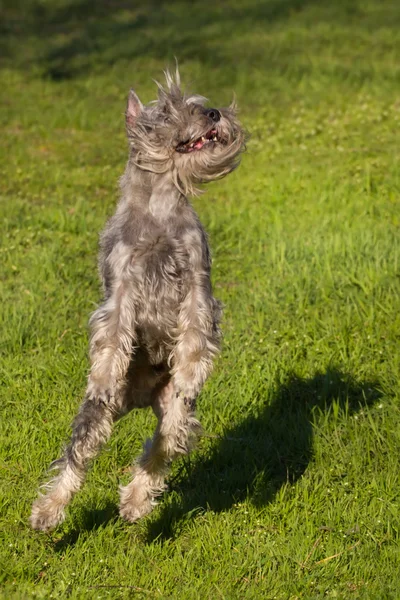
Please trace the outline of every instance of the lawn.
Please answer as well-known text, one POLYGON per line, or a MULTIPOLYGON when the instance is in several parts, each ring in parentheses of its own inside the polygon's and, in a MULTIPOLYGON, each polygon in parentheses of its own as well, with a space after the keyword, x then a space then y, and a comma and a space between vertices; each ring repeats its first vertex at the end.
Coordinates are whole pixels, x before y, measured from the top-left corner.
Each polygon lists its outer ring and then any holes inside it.
POLYGON ((400 142, 400 8, 397 0, 274 0, 174 1, 4 0, 0 5, 0 114, 1 284, 0 567, 1 594, 4 599, 49 598, 298 599, 337 598, 400 598, 400 420, 399 397, 400 345, 400 142), (234 91, 251 138, 240 168, 225 180, 208 185, 205 195, 192 200, 211 237, 215 294, 225 304, 223 352, 199 400, 199 416, 205 430, 195 453, 173 465, 168 491, 152 514, 133 526, 118 517, 118 485, 129 481, 129 467, 156 423, 150 411, 136 411, 117 424, 113 437, 90 471, 86 484, 70 505, 66 521, 51 534, 33 532, 27 523, 31 504, 50 461, 59 455, 84 391, 88 369, 87 320, 101 298, 96 262, 98 234, 114 208, 127 154, 123 117, 127 92, 132 85, 145 103, 155 97, 154 82, 176 55, 186 87, 206 96, 217 106, 229 103, 234 91))

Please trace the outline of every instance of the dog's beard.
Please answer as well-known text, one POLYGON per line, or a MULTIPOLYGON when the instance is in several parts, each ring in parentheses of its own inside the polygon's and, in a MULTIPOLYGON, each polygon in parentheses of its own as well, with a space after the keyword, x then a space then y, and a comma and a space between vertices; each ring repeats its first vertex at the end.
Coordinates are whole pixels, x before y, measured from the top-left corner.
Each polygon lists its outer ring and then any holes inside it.
POLYGON ((189 153, 184 156, 179 160, 175 161, 176 168, 179 178, 183 182, 185 187, 190 187, 190 183, 200 183, 212 181, 223 177, 232 171, 239 165, 240 159, 240 154, 243 149, 244 138, 240 131, 237 134, 224 138, 224 142, 205 142, 199 149, 189 153))
POLYGON ((223 177, 235 169, 240 164, 240 154, 244 150, 245 134, 232 113, 226 108, 222 113, 221 120, 202 135, 191 140, 185 145, 186 151, 175 160, 177 174, 185 189, 189 189, 191 193, 197 193, 194 184, 209 182, 223 177))

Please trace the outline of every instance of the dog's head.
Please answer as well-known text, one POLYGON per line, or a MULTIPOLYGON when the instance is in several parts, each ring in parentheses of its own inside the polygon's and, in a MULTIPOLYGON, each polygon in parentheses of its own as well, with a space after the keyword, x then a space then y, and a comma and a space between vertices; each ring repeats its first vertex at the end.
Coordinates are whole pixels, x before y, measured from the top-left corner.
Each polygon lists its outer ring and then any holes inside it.
POLYGON ((158 84, 158 100, 144 107, 134 91, 130 91, 126 112, 126 126, 133 162, 142 169, 157 173, 171 171, 177 186, 185 193, 195 193, 195 183, 207 182, 223 177, 237 167, 240 161, 240 154, 244 150, 246 135, 236 117, 236 111, 234 103, 228 108, 206 108, 206 99, 201 96, 184 94, 180 88, 180 79, 178 69, 174 78, 166 71, 166 88, 158 84))

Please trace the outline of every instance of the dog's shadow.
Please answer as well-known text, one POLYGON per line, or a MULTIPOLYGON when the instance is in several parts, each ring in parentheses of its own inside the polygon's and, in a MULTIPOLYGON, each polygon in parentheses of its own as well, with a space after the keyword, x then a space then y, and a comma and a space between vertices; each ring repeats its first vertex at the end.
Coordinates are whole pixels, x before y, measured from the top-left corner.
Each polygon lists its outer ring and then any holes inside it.
POLYGON ((149 520, 146 539, 150 543, 157 539, 162 541, 174 537, 180 521, 199 511, 210 509, 216 512, 226 510, 249 497, 254 504, 261 506, 273 501, 276 494, 284 483, 295 483, 305 471, 313 455, 313 420, 324 415, 329 411, 343 410, 350 415, 377 401, 381 395, 377 382, 358 382, 336 368, 307 379, 292 376, 284 385, 279 387, 271 402, 261 408, 258 414, 253 414, 226 431, 224 435, 204 444, 205 448, 193 464, 186 458, 178 474, 170 483, 171 499, 165 498, 165 504, 159 507, 157 517, 149 520))
POLYGON ((105 527, 110 523, 117 523, 119 518, 118 504, 109 500, 102 504, 101 508, 90 506, 84 506, 74 518, 75 522, 71 529, 65 533, 60 538, 57 534, 49 533, 50 542, 55 552, 63 554, 67 548, 75 546, 81 536, 82 532, 91 532, 105 527))
MULTIPOLYGON (((157 511, 148 519, 144 535, 147 543, 174 538, 179 530, 179 524, 199 512, 210 510, 216 512, 228 510, 235 504, 249 498, 256 506, 263 506, 273 501, 276 494, 285 483, 294 484, 306 470, 313 454, 313 421, 341 409, 351 415, 376 402, 382 395, 377 381, 358 381, 337 369, 331 369, 307 379, 292 376, 278 388, 272 399, 267 404, 260 398, 258 404, 261 408, 224 432, 222 437, 204 437, 200 452, 184 459, 177 468, 177 472, 170 480, 169 491, 161 501, 157 511)), ((54 543, 55 550, 62 553, 66 547, 75 545, 82 531, 93 531, 120 520, 116 503, 109 501, 101 508, 85 507, 79 514, 78 522, 72 530, 54 543)))

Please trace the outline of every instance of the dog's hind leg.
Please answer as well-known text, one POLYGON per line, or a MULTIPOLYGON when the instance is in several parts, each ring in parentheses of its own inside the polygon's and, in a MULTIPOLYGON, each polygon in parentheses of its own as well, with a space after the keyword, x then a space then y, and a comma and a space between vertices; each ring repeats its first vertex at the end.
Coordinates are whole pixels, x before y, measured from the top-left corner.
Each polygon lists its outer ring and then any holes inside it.
POLYGON ((200 428, 199 422, 194 418, 193 405, 189 405, 176 391, 175 384, 171 380, 160 389, 156 390, 152 406, 158 419, 158 423, 153 439, 146 442, 144 452, 137 462, 133 469, 133 479, 128 485, 120 489, 120 515, 130 522, 134 522, 151 511, 155 503, 155 498, 165 490, 165 478, 172 460, 180 455, 188 453, 195 438, 200 428))
POLYGON ((213 359, 219 348, 219 335, 218 324, 220 312, 219 304, 200 288, 193 287, 188 297, 181 307, 178 323, 181 333, 173 352, 173 362, 171 378, 154 397, 153 408, 158 418, 158 423, 153 440, 147 442, 143 453, 134 468, 132 481, 120 490, 120 515, 132 523, 152 510, 155 498, 165 489, 165 478, 171 462, 178 456, 189 452, 201 427, 194 415, 196 398, 212 369, 213 359))
POLYGON ((84 401, 73 423, 71 440, 62 458, 53 464, 59 469, 58 475, 45 485, 46 493, 42 495, 34 502, 30 519, 33 529, 50 530, 64 519, 64 508, 83 483, 89 461, 96 455, 101 446, 110 436, 113 422, 126 410, 124 389, 126 376, 131 359, 134 340, 134 313, 129 294, 122 282, 99 309, 95 311, 90 322, 92 332, 90 347, 91 369, 84 401))

